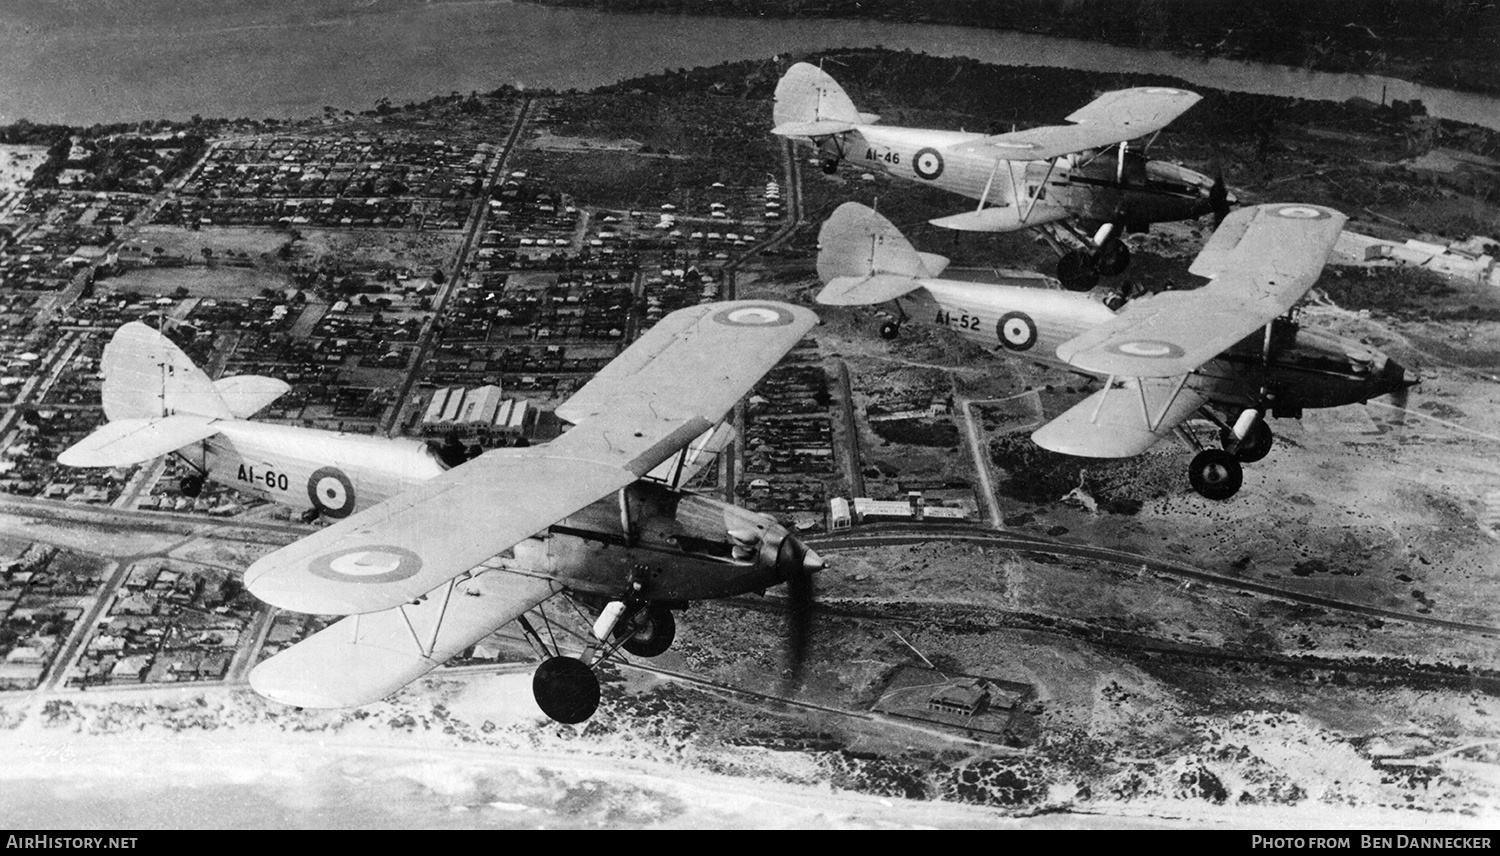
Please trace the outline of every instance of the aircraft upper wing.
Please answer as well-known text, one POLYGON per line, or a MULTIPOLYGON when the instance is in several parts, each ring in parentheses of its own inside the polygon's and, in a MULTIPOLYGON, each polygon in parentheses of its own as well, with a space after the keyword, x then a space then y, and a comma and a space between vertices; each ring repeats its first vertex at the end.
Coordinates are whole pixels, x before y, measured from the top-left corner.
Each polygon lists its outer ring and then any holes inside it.
POLYGON ((1176 377, 1190 372, 1282 314, 1300 299, 1317 279, 1346 219, 1336 210, 1312 205, 1272 204, 1239 209, 1229 215, 1191 267, 1192 272, 1215 277, 1206 285, 1195 290, 1166 292, 1132 301, 1112 319, 1058 346, 1058 357, 1082 370, 1096 373, 1142 377, 1176 377))
POLYGON ((1103 147, 1151 134, 1163 128, 1201 99, 1196 93, 1168 87, 1138 87, 1106 93, 1066 118, 1073 124, 1041 127, 987 137, 955 146, 958 151, 989 156, 1001 160, 1045 160, 1076 152, 1103 147))
POLYGON ((1208 399, 1201 392, 1185 387, 1177 390, 1176 379, 1133 378, 1117 385, 1094 393, 1045 425, 1033 432, 1032 439, 1038 446, 1061 453, 1086 457, 1109 458, 1130 457, 1144 452, 1198 410, 1208 399))
POLYGON ((406 603, 575 511, 635 481, 713 426, 818 320, 810 310, 768 301, 738 301, 697 306, 670 314, 639 339, 557 411, 576 426, 544 447, 496 449, 258 560, 246 572, 246 587, 261 600, 294 611, 324 614, 369 613, 406 603))
POLYGON ((375 702, 430 671, 562 589, 558 582, 493 568, 457 583, 451 593, 443 585, 413 606, 345 618, 255 666, 248 677, 253 689, 263 696, 290 706, 320 708, 352 707, 375 702))

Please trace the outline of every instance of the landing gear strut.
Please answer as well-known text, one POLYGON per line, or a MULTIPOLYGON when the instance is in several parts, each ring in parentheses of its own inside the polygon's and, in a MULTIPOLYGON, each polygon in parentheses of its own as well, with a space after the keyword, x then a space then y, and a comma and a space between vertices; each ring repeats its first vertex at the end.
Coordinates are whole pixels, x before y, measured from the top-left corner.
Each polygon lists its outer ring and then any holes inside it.
POLYGON ((1236 437, 1232 428, 1221 428, 1220 439, 1222 447, 1242 463, 1253 463, 1263 459, 1272 448, 1274 436, 1270 428, 1263 419, 1257 419, 1242 439, 1236 437))

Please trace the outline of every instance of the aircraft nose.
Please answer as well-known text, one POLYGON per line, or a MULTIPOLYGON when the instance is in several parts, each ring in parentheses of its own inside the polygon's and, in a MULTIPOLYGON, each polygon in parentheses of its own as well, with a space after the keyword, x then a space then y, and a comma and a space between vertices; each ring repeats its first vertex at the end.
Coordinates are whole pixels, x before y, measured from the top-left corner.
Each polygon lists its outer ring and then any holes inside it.
POLYGON ((1407 369, 1395 361, 1388 359, 1381 373, 1381 379, 1389 392, 1403 391, 1420 383, 1420 377, 1414 372, 1407 369))

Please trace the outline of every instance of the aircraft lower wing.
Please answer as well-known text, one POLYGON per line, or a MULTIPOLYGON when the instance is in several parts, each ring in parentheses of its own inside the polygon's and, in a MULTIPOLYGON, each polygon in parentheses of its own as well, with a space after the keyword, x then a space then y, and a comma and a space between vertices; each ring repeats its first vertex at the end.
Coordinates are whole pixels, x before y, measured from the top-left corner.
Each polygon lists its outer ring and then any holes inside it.
POLYGON ((639 339, 557 411, 577 426, 544 447, 496 449, 258 560, 245 572, 246 587, 263 601, 298 612, 337 614, 379 612, 412 600, 562 518, 644 476, 709 429, 817 323, 809 309, 765 301, 738 301, 700 306, 670 314, 639 339))
POLYGON ((1214 275, 1209 284, 1195 290, 1166 292, 1134 300, 1110 320, 1058 346, 1057 356, 1083 371, 1124 376, 1166 378, 1187 374, 1287 311, 1316 282, 1345 222, 1345 216, 1332 209, 1309 205, 1273 204, 1239 209, 1228 216, 1190 269, 1214 275))
POLYGON ((127 418, 109 422, 59 454, 57 461, 66 466, 79 467, 129 466, 151 460, 218 433, 215 418, 190 415, 175 415, 158 418, 127 418))
POLYGON ((1085 457, 1108 458, 1130 457, 1144 452, 1196 412, 1208 400, 1206 396, 1181 384, 1182 379, 1135 378, 1101 390, 1091 395, 1034 432, 1031 437, 1038 446, 1060 453, 1085 457))
POLYGON ((1196 93, 1168 87, 1139 87, 1106 93, 1066 118, 1073 124, 1042 127, 991 136, 955 146, 958 151, 993 157, 1000 160, 1048 160, 1067 154, 1113 145, 1159 131, 1201 99, 1196 93))
POLYGON ((296 707, 327 708, 360 706, 379 700, 430 671, 561 590, 556 582, 494 568, 428 593, 419 603, 343 619, 257 665, 248 677, 252 688, 265 697, 296 707))

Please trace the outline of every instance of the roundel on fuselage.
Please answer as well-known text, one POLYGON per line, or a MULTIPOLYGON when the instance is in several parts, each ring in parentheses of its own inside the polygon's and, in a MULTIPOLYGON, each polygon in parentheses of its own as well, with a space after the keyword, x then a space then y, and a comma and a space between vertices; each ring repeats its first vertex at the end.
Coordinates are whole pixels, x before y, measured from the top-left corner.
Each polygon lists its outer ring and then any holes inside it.
POLYGON ((333 467, 323 467, 314 472, 309 478, 307 488, 309 498, 314 508, 324 516, 337 519, 349 516, 354 510, 356 503, 355 491, 351 481, 342 471, 333 467))
POLYGON ((915 152, 912 162, 913 170, 918 177, 928 180, 934 180, 942 174, 944 167, 944 161, 941 155, 936 149, 928 147, 915 152))
POLYGON ((1022 312, 1010 312, 1000 317, 997 323, 996 333, 1000 344, 1010 351, 1027 351, 1037 342, 1037 328, 1031 318, 1022 312))

